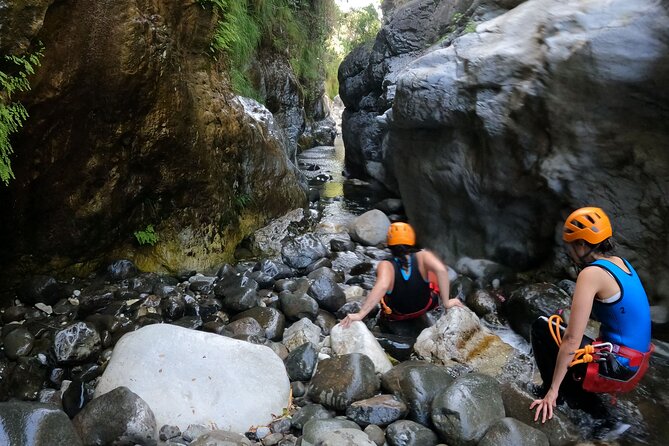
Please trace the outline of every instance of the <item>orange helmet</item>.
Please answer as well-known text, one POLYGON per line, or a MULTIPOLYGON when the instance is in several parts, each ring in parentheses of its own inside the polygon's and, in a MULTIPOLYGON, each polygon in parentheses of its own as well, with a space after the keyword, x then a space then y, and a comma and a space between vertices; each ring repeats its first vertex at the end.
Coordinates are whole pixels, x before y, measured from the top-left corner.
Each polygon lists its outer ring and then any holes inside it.
POLYGON ((413 229, 409 224, 400 222, 396 222, 391 224, 388 231, 387 236, 387 242, 389 246, 398 245, 407 245, 411 246, 415 245, 415 233, 413 229))
POLYGON ((578 240, 583 240, 593 245, 599 244, 608 238, 612 236, 612 227, 609 219, 602 209, 595 207, 585 207, 572 212, 566 220, 563 227, 563 240, 567 242, 572 242, 578 240))

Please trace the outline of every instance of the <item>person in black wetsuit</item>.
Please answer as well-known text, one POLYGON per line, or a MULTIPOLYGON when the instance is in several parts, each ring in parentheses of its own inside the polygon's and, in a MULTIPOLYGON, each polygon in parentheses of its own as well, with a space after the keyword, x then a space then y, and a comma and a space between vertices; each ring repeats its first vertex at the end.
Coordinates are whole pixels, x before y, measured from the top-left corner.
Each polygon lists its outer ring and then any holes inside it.
POLYGON ((412 227, 405 223, 393 223, 388 230, 388 243, 393 258, 379 262, 377 269, 377 279, 359 312, 347 315, 340 324, 346 329, 352 322, 361 320, 381 303, 382 316, 379 322, 382 327, 393 333, 404 334, 406 330, 394 330, 395 326, 417 323, 421 325, 421 316, 439 305, 440 299, 445 309, 463 305, 458 299, 449 299, 450 286, 447 267, 434 254, 426 250, 416 250, 415 245, 415 234, 412 227))

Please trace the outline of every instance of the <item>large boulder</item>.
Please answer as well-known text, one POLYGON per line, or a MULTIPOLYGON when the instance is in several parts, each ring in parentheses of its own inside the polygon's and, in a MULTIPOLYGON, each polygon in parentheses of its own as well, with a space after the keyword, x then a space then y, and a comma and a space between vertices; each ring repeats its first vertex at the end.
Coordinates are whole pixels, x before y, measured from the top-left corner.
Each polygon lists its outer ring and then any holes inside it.
POLYGON ((387 233, 391 223, 387 216, 381 210, 374 209, 366 212, 357 218, 351 223, 349 231, 352 239, 357 241, 365 245, 376 245, 386 241, 387 233))
POLYGON ((125 335, 116 345, 110 361, 96 388, 96 398, 120 386, 125 386, 145 401, 153 409, 158 427, 167 424, 177 426, 184 431, 189 424, 202 424, 236 432, 246 432, 250 426, 266 424, 272 420, 272 414, 279 414, 288 403, 289 382, 283 362, 269 348, 213 334, 186 329, 171 325, 155 324, 125 335))
POLYGON ((630 257, 653 297, 669 297, 669 258, 667 251, 669 207, 659 206, 669 194, 669 161, 665 148, 669 139, 669 86, 665 81, 669 75, 669 9, 666 2, 614 0, 579 1, 529 0, 508 12, 482 24, 444 48, 436 46, 401 72, 398 78, 389 132, 384 141, 387 168, 396 178, 408 215, 425 242, 450 261, 463 255, 487 258, 521 269, 539 265, 563 249, 557 237, 561 220, 573 209, 589 202, 602 207, 612 218, 621 255, 630 257))
POLYGON ((570 298, 564 290, 552 284, 546 283, 538 283, 525 285, 514 290, 502 307, 504 315, 508 318, 510 326, 527 340, 530 341, 530 329, 532 324, 538 317, 543 316, 547 317, 555 313, 559 310, 569 309, 571 305, 570 298))
POLYGON ((54 444, 77 446, 83 445, 67 415, 62 411, 49 404, 29 402, 1 402, 0 407, 0 438, 2 444, 11 445, 49 446, 54 444))
POLYGON ((413 347, 417 354, 431 361, 443 364, 451 364, 455 362, 466 365, 482 373, 497 376, 514 355, 514 349, 481 324, 479 319, 472 311, 465 307, 455 307, 448 310, 445 315, 440 318, 435 325, 422 331, 413 347))

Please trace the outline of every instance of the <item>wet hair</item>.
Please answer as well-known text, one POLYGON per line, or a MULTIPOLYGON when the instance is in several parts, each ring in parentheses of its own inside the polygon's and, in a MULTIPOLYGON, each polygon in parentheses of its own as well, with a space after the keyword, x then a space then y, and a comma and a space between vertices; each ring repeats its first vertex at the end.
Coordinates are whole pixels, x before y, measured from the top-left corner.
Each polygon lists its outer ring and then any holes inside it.
POLYGON ((418 247, 407 245, 390 245, 389 248, 394 259, 395 257, 402 268, 408 268, 408 262, 407 255, 419 251, 418 247))
POLYGON ((594 245, 584 241, 585 244, 591 249, 593 253, 604 255, 612 255, 615 251, 616 246, 611 236, 600 243, 594 245))

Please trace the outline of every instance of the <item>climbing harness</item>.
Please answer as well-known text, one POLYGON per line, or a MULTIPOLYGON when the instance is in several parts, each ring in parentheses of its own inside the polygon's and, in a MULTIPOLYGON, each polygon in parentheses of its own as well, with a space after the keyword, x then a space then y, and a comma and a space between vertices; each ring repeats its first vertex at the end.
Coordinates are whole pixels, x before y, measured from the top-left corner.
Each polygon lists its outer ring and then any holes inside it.
POLYGON ((382 297, 380 303, 384 316, 390 320, 403 320, 417 318, 438 306, 439 298, 439 289, 437 284, 430 282, 430 298, 425 307, 415 312, 409 313, 399 313, 393 310, 385 301, 385 296, 382 297))
MULTIPOLYGON (((650 356, 654 350, 654 345, 650 344, 649 352, 643 353, 627 347, 605 342, 595 342, 573 351, 574 358, 569 365, 569 368, 579 364, 587 364, 582 386, 584 390, 595 393, 623 393, 633 390, 645 373, 649 365, 650 356), (627 358, 629 362, 628 367, 619 363, 616 356, 627 358), (633 370, 627 367, 638 368, 633 370), (601 374, 603 370, 607 374, 601 374)), ((560 315, 555 314, 548 318, 549 332, 559 348, 562 343, 561 325, 563 321, 560 315)))

